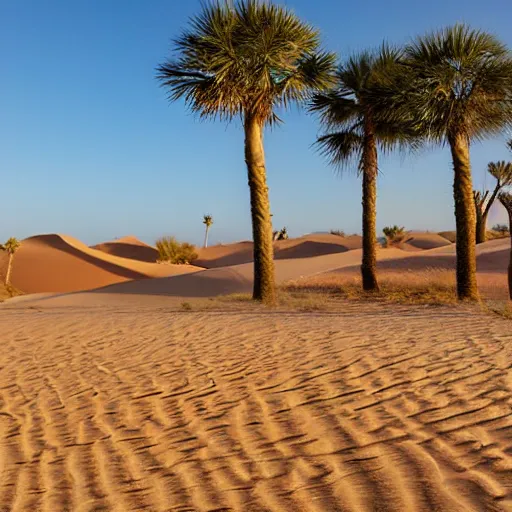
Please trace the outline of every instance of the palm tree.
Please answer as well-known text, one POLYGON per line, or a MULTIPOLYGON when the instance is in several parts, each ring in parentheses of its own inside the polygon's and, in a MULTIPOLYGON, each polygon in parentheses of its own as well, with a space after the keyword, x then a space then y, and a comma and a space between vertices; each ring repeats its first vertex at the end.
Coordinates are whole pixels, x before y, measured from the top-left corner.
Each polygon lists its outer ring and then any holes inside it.
POLYGON ((318 31, 300 20, 286 8, 255 0, 240 0, 236 2, 218 2, 203 6, 201 13, 192 19, 189 27, 175 42, 176 59, 170 60, 159 66, 157 78, 168 89, 171 102, 183 97, 192 110, 201 116, 229 120, 240 116, 243 122, 245 137, 245 154, 250 192, 254 253, 254 281, 253 298, 268 303, 274 302, 275 292, 272 233, 263 141, 264 127, 280 121, 276 111, 280 107, 285 108, 293 102, 302 102, 313 92, 326 87, 331 83, 335 56, 321 50, 318 31))
POLYGON ((372 91, 383 73, 390 72, 397 62, 401 53, 384 46, 378 53, 365 52, 351 57, 339 69, 336 76, 337 80, 335 87, 326 93, 319 93, 314 96, 310 110, 319 113, 321 122, 328 132, 318 138, 317 143, 325 155, 341 170, 356 160, 362 177, 362 210, 363 252, 361 269, 363 289, 369 291, 379 291, 376 267, 377 236, 376 231, 376 211, 378 160, 378 148, 384 151, 392 149, 396 144, 413 143, 413 132, 403 124, 397 124, 391 120, 382 118, 373 96, 372 91))
POLYGON ((206 248, 208 244, 208 235, 210 227, 213 225, 213 217, 210 215, 204 215, 203 218, 203 224, 205 224, 205 232, 204 247, 206 248))
POLYGON ((8 256, 8 263, 6 275, 5 280, 5 285, 8 286, 10 285, 10 278, 12 269, 13 259, 14 255, 21 246, 21 242, 16 239, 16 238, 12 237, 7 240, 5 244, 0 245, 0 249, 7 252, 8 256))
POLYGON ((501 192, 498 197, 499 200, 508 212, 509 220, 509 231, 511 242, 511 247, 509 263, 508 270, 508 276, 509 296, 512 301, 512 193, 508 192, 501 192))
POLYGON ((440 144, 449 143, 454 171, 454 196, 457 233, 456 237, 457 269, 457 289, 459 300, 478 300, 476 273, 475 237, 476 225, 469 148, 471 142, 498 134, 512 122, 512 59, 508 48, 494 36, 459 24, 419 38, 406 47, 400 73, 395 73, 378 92, 382 106, 387 105, 389 116, 398 122, 405 117, 409 122, 412 114, 415 128, 422 133, 426 139, 440 144))
POLYGON ((503 187, 512 184, 512 163, 501 161, 499 162, 492 162, 488 164, 488 171, 497 181, 496 185, 490 197, 489 196, 489 191, 481 192, 473 190, 474 201, 476 210, 476 243, 479 244, 486 241, 486 235, 487 219, 491 208, 498 194, 503 187))

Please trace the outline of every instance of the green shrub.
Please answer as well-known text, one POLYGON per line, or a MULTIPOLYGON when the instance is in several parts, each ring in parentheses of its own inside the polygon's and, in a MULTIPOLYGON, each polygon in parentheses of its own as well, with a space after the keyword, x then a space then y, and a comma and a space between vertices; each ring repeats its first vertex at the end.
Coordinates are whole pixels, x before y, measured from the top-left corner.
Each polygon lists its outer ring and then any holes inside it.
POLYGON ((386 238, 387 245, 397 244, 403 241, 406 235, 404 227, 400 227, 396 225, 390 226, 383 228, 383 232, 386 238))
POLYGON ((156 241, 156 247, 159 254, 157 262, 160 262, 176 264, 191 264, 198 256, 195 250, 195 246, 185 242, 179 242, 173 235, 168 237, 162 237, 156 241))

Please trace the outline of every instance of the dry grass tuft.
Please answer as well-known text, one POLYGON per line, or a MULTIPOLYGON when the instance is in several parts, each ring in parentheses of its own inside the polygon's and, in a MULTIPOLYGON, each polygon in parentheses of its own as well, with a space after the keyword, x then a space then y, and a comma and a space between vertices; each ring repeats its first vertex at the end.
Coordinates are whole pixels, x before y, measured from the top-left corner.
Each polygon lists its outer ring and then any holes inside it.
POLYGON ((362 290, 360 276, 352 274, 330 273, 287 283, 283 288, 289 292, 297 292, 323 294, 332 297, 353 300, 385 302, 390 302, 402 304, 421 304, 436 305, 455 304, 457 301, 454 275, 451 271, 431 269, 420 272, 405 271, 401 272, 388 272, 380 278, 380 292, 366 292, 362 290))
POLYGON ((512 320, 512 302, 508 301, 487 301, 486 305, 486 309, 490 312, 498 315, 502 317, 507 319, 512 320))
POLYGON ((17 289, 11 285, 0 284, 0 302, 1 302, 7 299, 24 294, 23 292, 17 289))

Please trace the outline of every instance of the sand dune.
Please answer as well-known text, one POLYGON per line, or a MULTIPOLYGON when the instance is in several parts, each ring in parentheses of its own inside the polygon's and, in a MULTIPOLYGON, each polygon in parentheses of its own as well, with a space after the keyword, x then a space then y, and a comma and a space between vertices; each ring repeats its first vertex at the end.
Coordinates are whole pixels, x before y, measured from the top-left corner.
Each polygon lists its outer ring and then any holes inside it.
POLYGON ((158 251, 153 247, 142 242, 135 237, 131 236, 127 236, 112 241, 106 242, 94 246, 91 248, 116 256, 146 262, 152 263, 156 262, 158 255, 158 251))
MULTIPOLYGON (((54 292, 68 292, 95 288, 129 280, 181 274, 201 270, 195 267, 188 266, 161 265, 154 263, 146 263, 111 255, 88 247, 79 241, 69 236, 52 234, 32 237, 23 241, 20 250, 16 253, 12 275, 12 282, 15 287, 27 293, 54 292)), ((5 269, 6 255, 1 255, 0 268, 5 269)))
POLYGON ((0 356, 0 509, 22 511, 108 510, 117 511, 210 511, 421 512, 504 511, 512 509, 512 416, 510 408, 512 344, 510 322, 486 316, 474 310, 353 304, 348 303, 335 314, 274 313, 264 309, 203 313, 179 313, 165 308, 145 307, 144 296, 133 308, 121 300, 116 307, 36 310, 10 306, 1 308, 2 349, 0 356))
MULTIPOLYGON (((116 303, 120 295, 183 297, 187 298, 202 297, 212 297, 235 293, 248 293, 252 291, 253 275, 253 263, 247 263, 229 267, 215 268, 189 274, 155 279, 137 280, 118 283, 82 293, 77 293, 44 297, 42 301, 34 300, 33 305, 68 307, 74 307, 83 304, 107 304, 116 303)), ((361 250, 353 250, 340 254, 331 254, 310 258, 297 258, 289 260, 279 260, 275 261, 276 275, 276 280, 278 284, 346 267, 355 268, 360 264, 361 256, 361 250)), ((398 249, 392 249, 379 250, 379 257, 384 260, 392 258, 397 259, 406 257, 407 253, 398 249)), ((26 300, 31 300, 29 296, 26 300)))
POLYGON ((434 233, 418 232, 409 232, 406 237, 404 241, 404 246, 409 249, 418 250, 428 250, 440 247, 447 246, 451 245, 451 242, 442 236, 438 234, 434 233))
MULTIPOLYGON (((344 237, 328 234, 310 234, 303 237, 274 242, 275 260, 314 257, 323 255, 340 253, 355 249, 361 248, 362 244, 361 237, 357 236, 344 237)), ((251 262, 253 258, 253 246, 252 242, 245 241, 234 244, 212 246, 205 249, 199 249, 199 258, 194 264, 206 268, 214 268, 238 265, 251 262)))

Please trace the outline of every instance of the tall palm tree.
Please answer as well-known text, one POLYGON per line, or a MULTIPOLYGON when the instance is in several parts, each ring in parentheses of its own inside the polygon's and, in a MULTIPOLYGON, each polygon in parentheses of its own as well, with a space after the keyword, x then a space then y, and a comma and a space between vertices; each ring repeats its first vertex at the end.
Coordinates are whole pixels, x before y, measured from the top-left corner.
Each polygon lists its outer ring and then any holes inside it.
POLYGON ((508 212, 509 220, 509 232, 511 241, 510 260, 509 258, 508 275, 509 296, 512 301, 512 193, 508 192, 501 192, 498 197, 499 200, 508 212))
POLYGON ((497 196, 501 189, 506 186, 512 184, 512 162, 498 161, 500 162, 490 162, 488 165, 488 171, 497 181, 494 189, 489 198, 489 191, 481 192, 477 191, 473 191, 476 213, 476 243, 479 244, 486 241, 487 219, 491 208, 494 203, 497 196))
POLYGON ((11 274, 14 255, 21 246, 21 242, 15 238, 11 236, 5 244, 0 245, 0 249, 7 252, 8 256, 8 263, 6 275, 5 280, 5 285, 8 286, 10 285, 10 280, 11 274))
POLYGON ((415 122, 415 128, 422 132, 427 140, 442 144, 447 143, 450 147, 454 172, 454 194, 457 234, 456 238, 457 266, 457 289, 459 300, 478 300, 476 273, 475 236, 476 226, 469 147, 472 141, 497 134, 512 123, 512 59, 508 48, 494 36, 459 24, 419 38, 406 47, 400 73, 395 73, 379 92, 381 103, 387 104, 390 117, 398 121, 405 115, 409 121, 412 113, 415 122))
POLYGON ((254 251, 254 281, 253 298, 268 303, 274 302, 275 294, 272 233, 263 141, 263 133, 265 126, 280 122, 276 109, 307 99, 311 93, 331 84, 335 56, 321 50, 319 32, 299 19, 286 8, 255 0, 240 0, 236 2, 218 2, 203 6, 201 13, 193 18, 189 26, 174 43, 176 58, 159 65, 157 79, 168 89, 171 102, 183 97, 191 110, 201 116, 229 120, 239 116, 243 122, 245 137, 245 154, 250 192, 254 251))
POLYGON ((318 93, 314 97, 309 110, 320 113, 320 119, 327 133, 318 138, 317 143, 325 155, 341 170, 356 161, 362 178, 362 211, 363 252, 361 269, 363 289, 369 291, 379 291, 376 266, 377 235, 376 230, 376 211, 378 160, 378 149, 388 150, 397 144, 413 143, 412 131, 403 124, 399 124, 382 117, 371 91, 380 79, 381 74, 389 72, 399 59, 400 53, 384 46, 376 53, 364 52, 351 57, 339 68, 335 87, 325 93, 318 93))
POLYGON ((204 247, 206 248, 208 245, 208 235, 210 227, 213 225, 213 217, 210 215, 204 215, 203 218, 203 223, 205 226, 205 232, 204 247))

